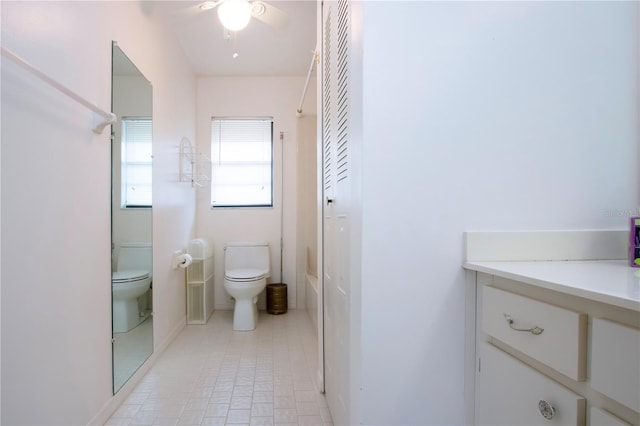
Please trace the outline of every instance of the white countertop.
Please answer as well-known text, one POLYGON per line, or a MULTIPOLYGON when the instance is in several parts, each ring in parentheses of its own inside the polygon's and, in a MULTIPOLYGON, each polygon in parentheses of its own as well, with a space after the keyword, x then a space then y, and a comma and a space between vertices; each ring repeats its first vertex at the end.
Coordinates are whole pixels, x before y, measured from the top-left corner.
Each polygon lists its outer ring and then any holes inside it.
POLYGON ((628 266, 628 262, 624 260, 608 260, 604 261, 484 261, 468 262, 464 264, 464 268, 526 283, 532 285, 621 307, 640 312, 640 268, 633 268, 628 266))

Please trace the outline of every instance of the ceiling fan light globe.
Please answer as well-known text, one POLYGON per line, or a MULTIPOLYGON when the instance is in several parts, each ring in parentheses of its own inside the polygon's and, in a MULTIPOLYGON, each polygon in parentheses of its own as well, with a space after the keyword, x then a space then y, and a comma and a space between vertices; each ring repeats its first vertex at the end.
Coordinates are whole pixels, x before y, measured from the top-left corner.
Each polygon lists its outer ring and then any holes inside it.
POLYGON ((224 27, 231 31, 239 31, 246 27, 251 17, 251 6, 247 0, 226 0, 218 6, 218 16, 224 27))

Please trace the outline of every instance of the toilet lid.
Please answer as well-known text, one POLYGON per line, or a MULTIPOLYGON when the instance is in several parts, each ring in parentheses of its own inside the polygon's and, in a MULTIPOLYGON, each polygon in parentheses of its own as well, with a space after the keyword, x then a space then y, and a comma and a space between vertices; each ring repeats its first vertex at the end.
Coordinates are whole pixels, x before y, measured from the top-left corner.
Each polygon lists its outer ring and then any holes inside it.
POLYGON ((112 282, 123 282, 139 280, 144 279, 149 277, 148 271, 140 270, 129 270, 125 271, 117 271, 112 273, 112 282))
POLYGON ((229 270, 225 271, 225 277, 232 280, 262 279, 268 272, 265 270, 254 268, 244 268, 242 269, 237 269, 229 270))

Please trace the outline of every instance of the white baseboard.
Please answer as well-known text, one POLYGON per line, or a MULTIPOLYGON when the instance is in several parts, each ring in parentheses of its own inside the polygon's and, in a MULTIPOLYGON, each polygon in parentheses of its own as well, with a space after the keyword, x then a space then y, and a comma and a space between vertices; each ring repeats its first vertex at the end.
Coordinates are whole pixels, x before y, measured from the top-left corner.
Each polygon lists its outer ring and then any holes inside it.
POLYGON ((109 419, 128 397, 155 363, 160 356, 183 329, 186 325, 186 316, 178 321, 164 341, 155 348, 152 354, 120 389, 116 394, 111 397, 103 407, 87 425, 104 425, 109 419))

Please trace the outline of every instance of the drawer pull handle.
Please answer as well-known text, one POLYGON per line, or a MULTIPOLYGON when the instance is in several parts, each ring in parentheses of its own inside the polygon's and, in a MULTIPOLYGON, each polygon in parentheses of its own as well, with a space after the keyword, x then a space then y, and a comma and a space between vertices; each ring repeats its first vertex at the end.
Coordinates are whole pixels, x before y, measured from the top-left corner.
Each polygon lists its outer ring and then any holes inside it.
POLYGON ((514 320, 510 315, 505 313, 504 315, 505 319, 508 324, 510 328, 516 331, 527 332, 529 332, 534 335, 539 335, 543 333, 544 329, 537 326, 535 326, 531 328, 519 328, 514 325, 514 320))
POLYGON ((555 409, 554 408, 548 401, 544 400, 540 400, 538 404, 538 406, 540 413, 546 420, 550 420, 554 417, 555 413, 555 409))

